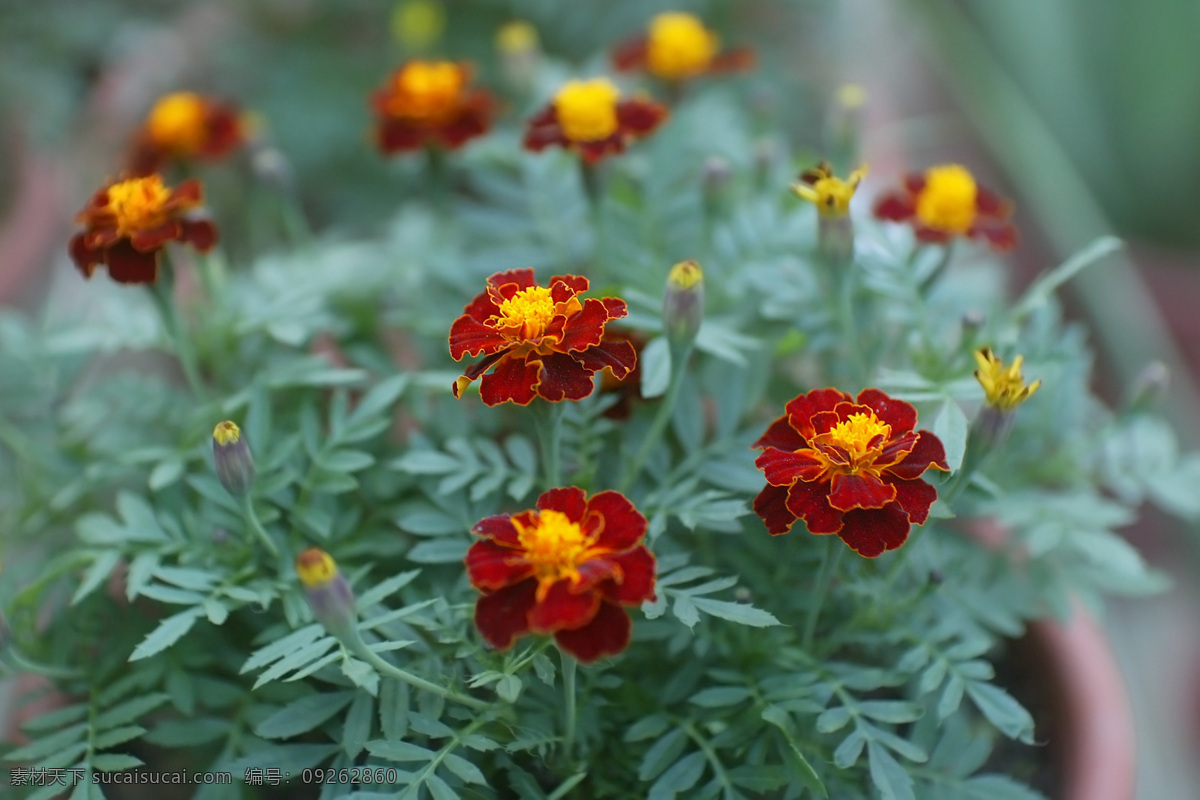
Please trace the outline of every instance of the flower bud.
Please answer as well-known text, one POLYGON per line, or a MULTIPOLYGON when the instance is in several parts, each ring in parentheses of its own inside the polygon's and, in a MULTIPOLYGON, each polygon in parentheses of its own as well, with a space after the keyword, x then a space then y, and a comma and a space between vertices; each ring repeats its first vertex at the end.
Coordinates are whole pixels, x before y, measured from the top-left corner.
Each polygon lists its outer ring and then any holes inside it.
POLYGON ((663 319, 664 331, 673 350, 679 350, 690 346, 695 340, 703 319, 704 294, 703 273, 697 261, 689 260, 675 264, 670 270, 663 302, 663 319))
POLYGON ((828 162, 821 162, 817 166, 802 173, 798 182, 791 187, 794 194, 816 206, 818 213, 818 250, 830 264, 839 265, 848 263, 853 258, 854 242, 854 228, 849 212, 850 202, 867 171, 865 164, 854 171, 844 180, 835 176, 828 162))
POLYGON ((1021 372, 1023 357, 1018 355, 1007 368, 987 346, 973 353, 979 368, 973 373, 985 392, 985 402, 973 423, 968 438, 985 451, 996 447, 1003 442, 1012 428, 1016 408, 1034 394, 1040 386, 1041 380, 1026 385, 1021 372))
POLYGON ((391 28, 394 39, 404 47, 415 52, 427 51, 440 40, 446 24, 446 12, 442 5, 434 0, 407 0, 400 3, 394 8, 391 19, 391 28))
POLYGON ((255 465, 249 446, 237 425, 227 419, 216 426, 213 433, 213 442, 214 464, 218 480, 224 488, 234 496, 243 496, 248 492, 253 483, 255 475, 255 465))
POLYGON ((1152 407, 1160 397, 1166 393, 1170 386, 1170 373, 1168 368, 1162 361, 1153 361, 1145 366, 1134 379, 1129 391, 1128 410, 1137 412, 1145 411, 1152 407))
POLYGON ((291 164, 287 157, 277 147, 267 144, 258 144, 251 149, 250 164, 252 174, 265 185, 283 191, 291 189, 294 184, 294 176, 291 164))
POLYGON ((858 161, 863 125, 863 111, 867 98, 865 90, 857 84, 844 84, 837 89, 830 111, 828 133, 829 145, 835 161, 839 168, 845 168, 858 161))
POLYGON ((315 619, 330 633, 345 641, 354 634, 358 619, 354 594, 346 580, 341 574, 334 559, 325 551, 314 547, 301 552, 295 562, 296 571, 315 619))
POLYGON ((528 22, 518 20, 507 23, 498 30, 495 37, 495 45, 500 57, 500 65, 506 81, 517 90, 524 92, 532 88, 535 81, 541 57, 541 52, 538 34, 536 28, 528 22))

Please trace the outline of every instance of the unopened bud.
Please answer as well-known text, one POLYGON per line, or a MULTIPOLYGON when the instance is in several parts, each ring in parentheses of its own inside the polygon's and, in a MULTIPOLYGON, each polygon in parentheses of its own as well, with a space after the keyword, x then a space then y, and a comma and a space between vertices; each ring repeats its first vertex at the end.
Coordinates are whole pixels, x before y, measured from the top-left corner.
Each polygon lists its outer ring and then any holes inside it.
POLYGON ((1158 360, 1146 365, 1133 380, 1129 393, 1128 407, 1132 411, 1145 411, 1152 407, 1168 390, 1170 386, 1170 372, 1167 366, 1158 360))
POLYGON ((277 190, 289 190, 293 184, 293 171, 289 160, 280 150, 272 145, 263 144, 253 148, 250 157, 250 165, 253 176, 264 184, 277 190))
POLYGON ((446 12, 440 3, 433 0, 407 0, 400 3, 394 8, 391 19, 391 28, 394 39, 406 49, 416 52, 426 51, 439 41, 445 28, 446 12))
POLYGON ((497 32, 495 38, 495 45, 500 57, 501 68, 507 82, 516 89, 523 91, 531 89, 535 81, 541 57, 539 38, 536 28, 530 23, 523 21, 512 21, 502 26, 497 32))
POLYGON ((255 475, 255 467, 253 457, 248 444, 237 425, 227 419, 216 426, 213 433, 214 466, 219 481, 224 488, 234 496, 243 496, 248 492, 253 483, 255 475))
POLYGON ((727 185, 732 175, 732 169, 730 164, 724 157, 714 155, 708 157, 704 162, 702 172, 702 184, 706 194, 712 194, 720 191, 727 185))
POLYGON ((696 338, 703 319, 704 293, 703 273, 697 261, 689 260, 674 264, 669 273, 663 303, 663 323, 665 333, 672 348, 677 350, 689 347, 696 338))
POLYGON ((969 309, 962 314, 960 321, 964 335, 968 336, 972 336, 980 330, 986 321, 986 316, 983 311, 976 309, 969 309))
POLYGON ((844 84, 836 91, 829 115, 829 125, 828 129, 829 145, 835 162, 839 168, 847 168, 858 160, 863 126, 862 122, 863 112, 867 98, 865 90, 857 84, 844 84))
POLYGON ((330 633, 344 640, 353 634, 358 620, 354 594, 348 583, 341 574, 334 559, 325 551, 314 547, 301 552, 295 562, 296 571, 315 619, 330 633))
POLYGON ((818 209, 818 247, 822 257, 828 262, 835 265, 844 265, 852 259, 854 248, 854 227, 849 213, 851 201, 859 185, 868 172, 865 164, 851 172, 845 180, 834 175, 829 162, 821 162, 817 166, 802 173, 791 189, 797 196, 813 204, 818 209))

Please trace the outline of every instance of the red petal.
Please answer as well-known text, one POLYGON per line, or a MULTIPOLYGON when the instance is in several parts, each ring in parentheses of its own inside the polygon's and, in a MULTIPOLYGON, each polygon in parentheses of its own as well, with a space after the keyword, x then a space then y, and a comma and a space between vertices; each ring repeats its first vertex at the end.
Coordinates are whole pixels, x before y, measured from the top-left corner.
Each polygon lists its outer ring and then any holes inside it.
POLYGON ((592 372, 598 371, 606 367, 610 369, 615 379, 624 380, 637 366, 637 351, 629 341, 616 341, 608 340, 601 343, 582 352, 572 354, 573 358, 586 369, 592 372))
POLYGON ((829 485, 825 483, 815 484, 799 481, 788 488, 787 505, 788 511, 803 520, 810 533, 817 534, 837 533, 843 525, 843 512, 832 507, 828 501, 829 485))
POLYGON ((604 585, 603 589, 605 597, 614 602, 629 605, 637 605, 645 601, 654 599, 654 593, 656 562, 652 553, 646 547, 637 547, 631 551, 614 556, 610 559, 620 566, 622 574, 622 581, 612 581, 604 585))
POLYGON ((778 487, 767 485, 754 500, 753 508, 763 521, 771 535, 780 535, 789 532, 797 517, 788 510, 786 503, 788 495, 788 487, 778 487))
POLYGON ((652 101, 640 98, 633 98, 628 100, 618 102, 616 111, 620 135, 626 136, 645 136, 659 126, 668 116, 667 108, 652 101))
POLYGON ((834 409, 838 403, 851 400, 851 396, 836 389, 830 388, 812 390, 805 394, 797 397, 787 403, 785 409, 793 428, 805 439, 811 438, 814 434, 811 419, 817 412, 834 409))
POLYGON ((880 454, 873 464, 878 468, 888 468, 905 458, 916 444, 919 438, 917 432, 910 431, 890 440, 882 447, 880 454))
POLYGON ((860 406, 852 402, 847 401, 838 404, 834 410, 818 412, 812 416, 810 421, 813 431, 813 438, 827 433, 851 415, 857 413, 869 413, 870 409, 864 406, 860 406))
POLYGON ((807 443, 791 425, 786 415, 778 418, 769 426, 767 430, 750 448, 755 449, 763 449, 771 447, 787 451, 794 451, 806 447, 807 443))
POLYGON ((485 322, 490 318, 499 314, 499 307, 492 298, 488 290, 486 288, 464 307, 464 313, 476 320, 480 322, 485 322))
POLYGON ((898 480, 892 482, 897 491, 896 502, 907 515, 911 523, 919 525, 924 524, 928 517, 930 507, 937 498, 937 489, 924 481, 916 480, 898 480))
POLYGON ((507 355, 506 350, 490 355, 478 362, 470 365, 465 369, 462 377, 458 378, 452 386, 453 397, 458 398, 466 387, 499 360, 507 355))
POLYGON ((917 431, 918 439, 915 445, 905 458, 895 465, 888 468, 886 473, 901 479, 908 480, 916 479, 929 468, 936 468, 944 471, 948 471, 944 447, 940 440, 928 430, 917 431))
POLYGON ((924 189, 926 184, 926 180, 922 174, 917 174, 911 173, 905 176, 903 183, 906 191, 915 199, 924 189))
POLYGON ((709 73, 717 73, 748 70, 754 67, 757 60, 754 51, 748 47, 737 47, 721 52, 712 59, 708 69, 709 73))
POLYGON ((474 542, 469 549, 465 561, 470 581, 475 588, 483 590, 495 590, 514 585, 530 577, 534 572, 534 567, 522 557, 521 553, 510 548, 501 546, 489 539, 474 542))
POLYGON ((477 535, 503 544, 519 545, 519 538, 517 530, 513 524, 511 515, 502 514, 487 517, 481 520, 472 527, 471 532, 477 535))
POLYGON ((624 300, 617 298, 607 297, 601 299, 608 313, 609 320, 614 320, 626 317, 628 312, 627 305, 624 300))
POLYGON ((856 510, 845 513, 843 529, 838 534, 850 548, 866 558, 874 558, 886 551, 896 549, 906 542, 910 526, 909 519, 896 503, 880 509, 856 510))
POLYGON ((611 60, 615 69, 619 71, 628 71, 645 68, 647 53, 647 39, 642 35, 619 42, 611 54, 611 60))
POLYGON ((553 488, 540 495, 537 501, 537 507, 541 510, 552 510, 561 512, 572 522, 579 524, 583 522, 589 505, 584 490, 574 486, 568 487, 553 488))
POLYGON ((537 394, 541 362, 535 359, 525 358, 508 355, 499 360, 494 370, 483 376, 480 386, 481 400, 490 407, 510 401, 520 405, 528 405, 537 394))
POLYGON ((828 503, 834 508, 844 511, 848 511, 857 508, 880 508, 895 500, 897 490, 891 485, 871 475, 857 475, 841 473, 835 473, 832 478, 828 503))
POLYGON ((993 223, 989 224, 978 224, 969 231, 968 235, 974 238, 984 238, 993 249, 1002 252, 1008 251, 1015 247, 1018 242, 1018 236, 1017 229, 1011 223, 993 223))
POLYGON ((599 529, 596 545, 614 551, 624 551, 638 544, 644 538, 647 528, 647 519, 638 512, 629 500, 617 491, 604 491, 593 496, 588 502, 584 531, 589 534, 599 529))
POLYGON ((917 422, 917 413, 914 407, 905 401, 892 398, 885 393, 875 388, 867 388, 860 392, 857 398, 858 403, 870 407, 876 414, 880 420, 891 426, 893 438, 912 430, 917 422))
POLYGON ((1012 203, 987 188, 977 185, 976 196, 976 211, 986 217, 1009 217, 1012 212, 1012 203))
POLYGON ((449 347, 452 358, 457 361, 468 355, 492 354, 513 344, 512 340, 495 329, 482 323, 468 312, 457 318, 452 324, 449 334, 449 347))
POLYGON ((83 273, 85 277, 90 278, 94 270, 94 266, 103 262, 103 252, 87 247, 85 240, 86 236, 82 233, 76 233, 69 241, 69 253, 77 268, 83 273))
POLYGON ((593 164, 610 155, 617 155, 625 150, 625 143, 619 132, 605 139, 586 142, 577 142, 565 139, 567 145, 579 152, 587 163, 593 164))
POLYGON ((602 602, 598 611, 589 624, 575 630, 558 632, 554 637, 558 645, 582 663, 591 663, 602 657, 619 654, 627 647, 631 638, 632 624, 627 613, 618 606, 607 602, 602 602))
POLYGON ((886 195, 877 202, 874 209, 874 215, 880 219, 897 222, 904 222, 912 219, 915 214, 915 206, 912 196, 896 194, 886 195))
POLYGON ((152 284, 158 279, 158 250, 147 252, 140 252, 134 249, 127 240, 121 240, 105 251, 104 259, 113 280, 126 284, 152 284))
POLYGON ((790 452, 771 447, 759 455, 755 462, 756 467, 764 472, 767 482, 774 486, 788 486, 799 480, 811 481, 817 479, 825 468, 823 463, 809 455, 807 450, 796 452, 790 452))
POLYGON ((182 240, 188 242, 200 252, 205 253, 212 249, 218 239, 218 234, 215 225, 209 220, 205 219, 185 220, 183 222, 182 240))
POLYGON ((594 389, 593 372, 569 355, 557 353, 541 357, 542 366, 537 394, 550 402, 558 402, 565 399, 580 400, 590 395, 594 389))
POLYGON ((916 239, 924 243, 935 244, 945 244, 953 239, 954 235, 950 232, 929 228, 922 225, 918 225, 914 227, 916 239))
POLYGON ((609 318, 604 304, 598 299, 590 298, 585 300, 580 311, 567 319, 560 342, 556 349, 564 352, 581 351, 600 343, 603 336, 605 325, 609 318))
POLYGON ((573 295, 580 294, 588 290, 590 283, 586 277, 568 274, 559 276, 552 276, 550 283, 551 295, 555 302, 563 302, 573 295))
POLYGON ((519 584, 482 597, 477 602, 475 612, 475 623, 485 640, 494 647, 502 650, 508 648, 516 638, 529 632, 528 614, 535 604, 536 579, 529 579, 519 584))
POLYGON ((189 208, 199 205, 203 202, 203 190, 199 180, 191 179, 180 183, 170 194, 166 203, 167 207, 189 208))
POLYGON ((387 117, 379 120, 375 134, 376 145, 383 154, 390 155, 415 151, 421 149, 424 145, 427 134, 423 127, 419 127, 410 121, 391 117, 387 117))
POLYGON ((555 582, 550 588, 545 598, 535 604, 528 616, 531 631, 538 633, 550 634, 560 630, 578 628, 585 625, 593 619, 602 601, 599 593, 592 591, 577 593, 571 592, 570 580, 564 579, 555 582))
POLYGON ((144 253, 160 249, 169 241, 178 240, 182 237, 183 229, 182 223, 176 220, 172 220, 153 228, 134 232, 129 239, 130 243, 134 249, 144 253))

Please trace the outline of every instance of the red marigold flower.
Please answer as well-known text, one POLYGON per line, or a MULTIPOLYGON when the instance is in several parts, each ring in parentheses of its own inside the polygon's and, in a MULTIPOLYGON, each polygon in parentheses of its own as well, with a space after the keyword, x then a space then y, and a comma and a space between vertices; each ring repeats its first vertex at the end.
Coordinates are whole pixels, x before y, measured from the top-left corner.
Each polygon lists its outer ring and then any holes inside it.
POLYGON ((173 189, 166 187, 158 173, 145 177, 127 179, 109 185, 97 191, 75 220, 86 228, 72 237, 69 248, 72 259, 85 277, 90 278, 96 265, 105 263, 112 278, 121 283, 154 283, 158 277, 159 253, 169 241, 187 242, 205 253, 217 242, 217 229, 201 208, 203 197, 200 183, 192 179, 173 189))
POLYGON ((944 243, 957 236, 984 240, 997 251, 1007 251, 1017 244, 1017 231, 1010 219, 1013 209, 1012 203, 976 183, 970 172, 959 164, 931 167, 922 175, 907 175, 902 191, 886 195, 875 206, 875 215, 880 219, 912 223, 918 239, 925 242, 944 243))
POLYGON ((645 33, 620 43, 611 56, 617 70, 643 70, 663 80, 679 81, 707 74, 747 69, 753 66, 755 59, 752 51, 745 47, 721 51, 719 37, 694 16, 686 13, 672 12, 657 15, 651 21, 645 33))
POLYGON ((487 132, 493 112, 494 100, 487 90, 467 88, 473 72, 471 66, 465 63, 414 60, 408 62, 393 72, 385 86, 372 94, 370 104, 377 117, 374 132, 375 141, 381 152, 386 155, 417 150, 430 144, 456 150, 469 140, 487 132))
POLYGON ((607 490, 589 498, 577 487, 554 488, 539 496, 536 509, 484 518, 471 531, 483 539, 472 544, 465 560, 471 584, 484 593, 476 604, 475 623, 486 640, 496 648, 507 649, 516 638, 531 633, 554 636, 559 646, 585 664, 623 651, 630 641, 632 622, 621 606, 633 606, 654 598, 655 558, 643 544, 648 522, 622 494, 607 490))
POLYGON ((871 559, 904 544, 911 524, 923 524, 937 495, 936 488, 918 478, 929 468, 949 471, 942 442, 927 430, 913 431, 918 419, 914 407, 871 387, 862 391, 856 399, 838 390, 826 387, 794 398, 753 447, 764 451, 755 461, 769 483, 754 500, 754 507, 772 535, 788 533, 797 519, 802 519, 812 534, 838 534, 851 549, 871 559))
POLYGON ((669 116, 666 108, 648 99, 639 97, 622 100, 618 88, 607 79, 598 78, 587 81, 570 81, 559 90, 552 103, 530 120, 523 142, 525 148, 537 152, 553 144, 577 151, 590 164, 607 156, 622 153, 630 141, 648 135, 669 116))
POLYGON ((583 399, 593 391, 593 373, 607 367, 618 380, 624 378, 636 366, 636 353, 628 341, 604 340, 607 322, 627 316, 626 302, 617 298, 582 299, 578 296, 589 288, 588 279, 576 275, 553 276, 547 289, 536 284, 533 269, 516 269, 490 276, 487 288, 465 307, 465 313, 453 322, 449 335, 450 353, 456 362, 467 356, 485 355, 482 360, 469 366, 452 387, 456 398, 474 380, 483 375, 479 394, 489 407, 508 401, 527 406, 537 395, 552 402, 583 399))
POLYGON ((130 161, 130 172, 137 176, 146 176, 160 171, 169 160, 222 159, 247 141, 247 127, 240 112, 235 106, 189 92, 179 92, 164 96, 152 107, 136 137, 130 161))

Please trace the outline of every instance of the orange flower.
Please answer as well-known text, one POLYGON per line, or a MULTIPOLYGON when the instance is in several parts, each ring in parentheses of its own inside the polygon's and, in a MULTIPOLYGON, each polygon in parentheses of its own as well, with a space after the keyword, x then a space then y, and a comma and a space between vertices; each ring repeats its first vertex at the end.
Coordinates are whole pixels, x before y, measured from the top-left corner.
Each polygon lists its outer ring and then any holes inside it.
POLYGON ((69 247, 71 256, 84 276, 90 278, 97 264, 106 265, 113 280, 122 283, 154 283, 158 277, 159 253, 167 243, 173 241, 188 243, 205 253, 217 242, 217 231, 211 220, 202 210, 202 189, 199 181, 189 180, 171 190, 157 173, 146 177, 126 179, 109 185, 99 190, 75 219, 86 228, 73 236, 69 247))
POLYGON ((643 70, 665 81, 680 81, 703 75, 751 68, 755 61, 753 52, 747 47, 721 51, 718 36, 704 26, 697 17, 685 13, 671 12, 657 15, 651 21, 645 33, 621 43, 612 53, 613 65, 620 71, 643 70))
POLYGON ((482 375, 480 396, 489 407, 508 401, 527 406, 537 395, 552 402, 583 399, 593 391, 593 373, 606 367, 620 380, 636 366, 636 354, 628 341, 604 340, 606 323, 627 316, 626 302, 617 298, 579 298, 590 284, 585 277, 570 275, 552 277, 549 288, 537 286, 532 269, 516 269, 490 276, 487 288, 465 307, 465 313, 453 322, 449 335, 450 353, 456 362, 467 356, 485 355, 484 359, 468 367, 452 388, 456 398, 474 380, 482 375))
POLYGON ((238 108, 188 91, 165 95, 153 106, 136 137, 133 152, 130 158, 130 172, 137 176, 147 176, 161 170, 166 163, 172 160, 185 161, 196 159, 222 159, 244 143, 247 137, 246 127, 238 108))
POLYGON ((494 648, 507 649, 517 637, 530 633, 553 635, 561 648, 585 664, 623 651, 630 641, 632 624, 622 606, 633 606, 654 598, 655 558, 643 544, 648 522, 622 494, 610 490, 588 498, 582 488, 554 488, 539 496, 536 510, 484 518, 471 531, 484 539, 473 544, 465 559, 471 585, 484 593, 476 605, 475 622, 482 635, 494 648))
POLYGON ((410 61, 395 71, 384 87, 373 94, 370 103, 377 118, 374 133, 377 146, 385 155, 417 150, 430 144, 456 150, 469 140, 487 132, 493 111, 493 98, 486 90, 468 88, 472 72, 469 64, 444 61, 410 61))
POLYGON ((616 86, 606 79, 598 78, 587 81, 570 81, 559 90, 552 103, 530 120, 523 142, 525 148, 537 152, 553 144, 577 151, 590 164, 607 156, 623 152, 630 141, 649 134, 669 116, 666 108, 648 99, 638 98, 622 100, 616 86))
POLYGON ((923 524, 937 495, 936 488, 918 478, 929 468, 948 471, 943 443, 928 430, 913 431, 918 419, 914 407, 873 388, 865 389, 855 398, 829 387, 798 396, 785 406, 786 413, 775 421, 752 447, 764 450, 755 463, 764 472, 768 484, 754 500, 754 507, 772 535, 787 534, 798 519, 803 519, 811 534, 837 534, 854 551, 870 559, 905 543, 911 524, 923 524))
POLYGON ((920 242, 945 243, 958 236, 984 240, 997 251, 1008 251, 1017 244, 1017 232, 1010 219, 1012 212, 1011 202, 978 185, 969 171, 958 164, 931 167, 922 175, 906 176, 903 191, 885 195, 876 205, 875 214, 880 219, 911 223, 920 242))

